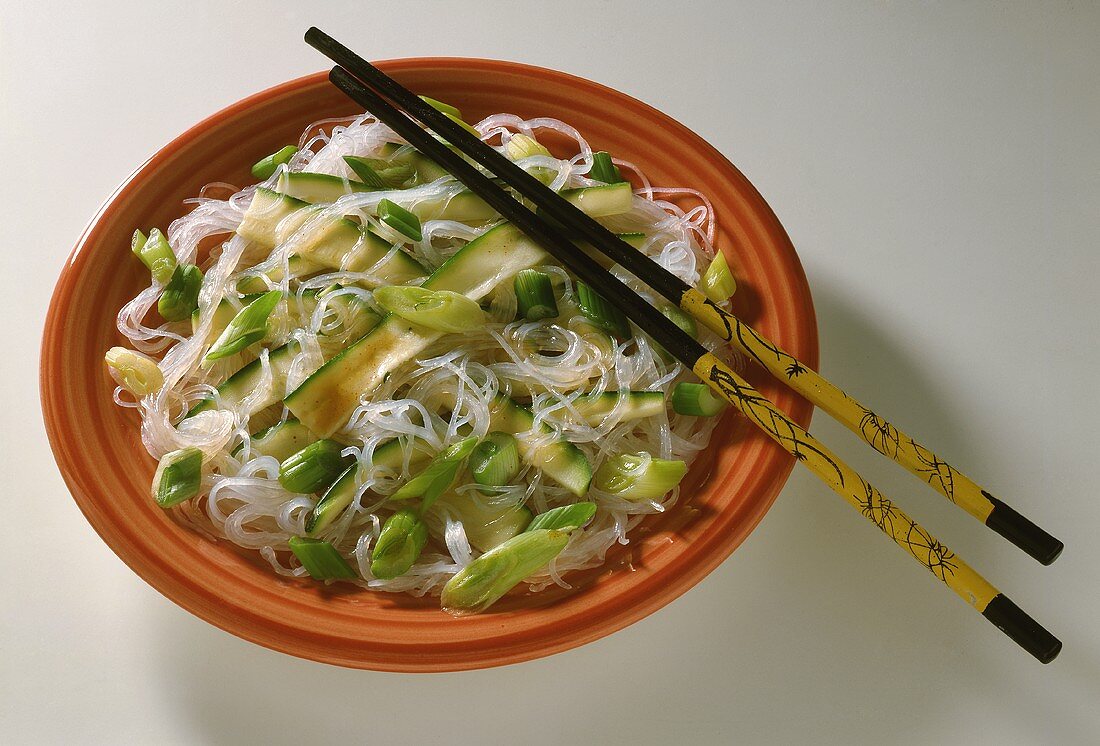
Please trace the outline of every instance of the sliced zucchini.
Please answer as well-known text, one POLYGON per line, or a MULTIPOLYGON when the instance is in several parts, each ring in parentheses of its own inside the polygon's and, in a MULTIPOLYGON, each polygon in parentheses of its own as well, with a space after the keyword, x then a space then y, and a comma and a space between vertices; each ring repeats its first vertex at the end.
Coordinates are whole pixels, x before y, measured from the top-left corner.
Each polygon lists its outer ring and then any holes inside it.
MULTIPOLYGON (((284 277, 281 265, 263 272, 248 271, 242 274, 237 282, 236 288, 237 292, 245 295, 265 292, 280 281, 284 277)), ((300 279, 326 271, 327 266, 296 256, 290 256, 288 260, 288 266, 292 275, 300 279)))
MULTIPOLYGON (((207 337, 207 341, 211 341, 217 338, 225 329, 236 314, 237 310, 228 300, 222 300, 214 312, 213 320, 210 331, 207 337)), ((191 316, 192 332, 193 336, 198 330, 200 310, 196 309, 191 316)))
POLYGON ((307 519, 305 525, 305 529, 307 537, 315 537, 336 520, 351 503, 355 496, 357 489, 356 477, 358 468, 355 464, 345 470, 325 492, 307 519))
POLYGON ((525 505, 517 505, 493 506, 471 496, 448 493, 441 497, 429 511, 442 523, 442 512, 445 510, 462 523, 467 537, 473 547, 483 552, 490 550, 522 532, 532 520, 533 514, 525 505))
POLYGON ((577 496, 582 496, 587 493, 592 477, 592 469, 587 457, 575 444, 561 437, 546 444, 544 435, 555 431, 543 422, 538 433, 532 433, 534 418, 531 411, 508 397, 498 394, 490 410, 490 429, 515 434, 521 457, 528 463, 537 468, 577 496))
MULTIPOLYGON (((341 475, 324 494, 306 521, 307 536, 316 536, 335 521, 351 503, 357 490, 357 473, 358 467, 353 465, 341 475)), ((382 465, 399 470, 403 465, 403 454, 399 441, 395 439, 376 448, 373 455, 373 464, 382 465)), ((430 461, 430 456, 416 451, 410 461, 410 469, 416 469, 430 461)))
POLYGON ((348 194, 363 192, 378 191, 377 187, 372 187, 357 181, 327 174, 299 172, 284 172, 280 177, 277 184, 277 191, 284 195, 311 203, 332 202, 348 194))
POLYGON ((301 210, 285 219, 278 227, 275 234, 276 240, 281 243, 295 233, 294 254, 308 261, 335 269, 345 268, 351 271, 363 271, 373 267, 373 273, 389 284, 402 284, 427 274, 423 266, 407 253, 398 250, 382 264, 377 264, 391 252, 392 244, 374 233, 347 219, 337 218, 327 222, 308 224, 308 233, 299 233, 313 215, 313 208, 301 210))
MULTIPOLYGON (((350 220, 335 217, 330 223, 311 227, 308 235, 298 237, 294 255, 289 260, 294 274, 306 274, 326 268, 339 269, 344 266, 351 271, 361 271, 373 267, 390 252, 392 244, 350 220)), ((272 247, 284 241, 301 228, 314 214, 309 202, 259 187, 236 233, 267 247, 272 247)), ((428 272, 414 258, 399 250, 383 264, 375 268, 375 274, 390 284, 403 284, 415 278, 424 276, 428 272)), ((237 285, 240 292, 261 292, 268 287, 260 277, 248 277, 237 285)), ((284 174, 282 178, 299 177, 322 177, 342 183, 342 179, 321 174, 284 174)), ((282 277, 281 269, 264 272, 274 283, 282 277)))
MULTIPOLYGON (((254 402, 248 414, 253 414, 279 401, 284 392, 286 379, 292 362, 298 351, 298 345, 293 342, 270 351, 269 360, 272 376, 272 383, 267 395, 254 402)), ((219 396, 226 408, 235 408, 259 386, 263 372, 260 359, 256 359, 239 370, 218 387, 219 396)), ((190 417, 201 412, 215 409, 215 399, 207 398, 195 404, 187 413, 186 417, 190 417)))
POLYGON ((631 211, 633 202, 633 191, 630 184, 624 182, 610 185, 563 190, 560 195, 591 217, 598 217, 622 214, 631 211))
POLYGON ((665 410, 664 394, 659 391, 633 391, 625 390, 617 392, 613 391, 595 395, 586 395, 579 398, 572 404, 588 424, 594 427, 599 426, 603 420, 616 406, 621 396, 626 397, 627 401, 620 417, 620 421, 639 419, 655 416, 665 410))
MULTIPOLYGON (((433 219, 446 219, 467 222, 490 220, 496 217, 496 212, 472 192, 462 191, 450 198, 430 200, 418 199, 415 191, 403 198, 402 190, 391 190, 390 200, 408 210, 422 220, 433 219)), ((277 187, 279 193, 312 203, 332 202, 347 194, 361 192, 382 190, 359 182, 325 174, 285 172, 280 178, 277 187)), ((420 153, 413 151, 406 162, 411 162, 422 181, 430 181, 440 177, 427 178, 429 165, 440 168, 420 153)), ((441 171, 440 175, 450 175, 445 171, 441 171)))
MULTIPOLYGON (((390 313, 372 331, 324 365, 286 398, 286 405, 300 420, 321 437, 328 437, 345 424, 364 393, 371 393, 388 373, 443 335, 414 325, 390 313)), ((546 253, 511 224, 503 224, 492 229, 468 244, 431 275, 422 287, 459 292, 474 300, 480 300, 501 282, 510 278, 517 272, 545 260, 546 253)))
POLYGON ((307 206, 308 202, 264 188, 257 188, 252 201, 246 211, 240 224, 235 231, 238 235, 268 247, 276 245, 275 234, 276 227, 283 219, 307 206))
MULTIPOLYGON (((290 419, 254 433, 250 438, 250 457, 265 456, 273 457, 281 462, 298 452, 307 445, 317 439, 309 430, 296 419, 290 419)), ((243 446, 239 446, 234 452, 235 456, 242 450, 243 446)))

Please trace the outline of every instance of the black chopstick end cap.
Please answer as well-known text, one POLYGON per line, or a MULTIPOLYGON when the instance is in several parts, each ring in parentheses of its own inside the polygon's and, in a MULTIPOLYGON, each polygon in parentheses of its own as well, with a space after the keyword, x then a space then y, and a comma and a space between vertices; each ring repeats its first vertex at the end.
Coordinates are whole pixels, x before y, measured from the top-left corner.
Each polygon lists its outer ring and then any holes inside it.
POLYGON ((1056 658, 1062 647, 1062 643, 1003 594, 997 594, 982 612, 986 618, 1043 664, 1047 664, 1056 658))
POLYGON ((982 494, 993 504, 994 508, 985 521, 987 526, 1004 537, 1043 565, 1050 565, 1059 557, 1065 547, 1063 543, 1040 528, 1009 506, 983 490, 982 494))

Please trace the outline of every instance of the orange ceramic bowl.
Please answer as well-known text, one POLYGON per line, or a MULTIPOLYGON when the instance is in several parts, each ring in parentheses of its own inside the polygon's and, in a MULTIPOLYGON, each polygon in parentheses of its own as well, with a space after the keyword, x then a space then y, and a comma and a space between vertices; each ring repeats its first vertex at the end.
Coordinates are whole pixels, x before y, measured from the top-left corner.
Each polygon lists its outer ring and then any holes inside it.
MULTIPOLYGON (((112 404, 112 384, 101 358, 107 347, 124 342, 114 326, 116 311, 148 282, 146 271, 129 253, 129 236, 136 227, 162 226, 186 211, 182 201, 210 182, 250 183, 249 164, 290 141, 314 120, 355 113, 355 107, 319 73, 272 88, 228 107, 187 131, 153 156, 106 202, 77 244, 58 281, 45 327, 41 364, 41 390, 45 422, 58 465, 78 505, 97 532, 138 575, 186 610, 242 638, 297 656, 350 667, 412 672, 471 669, 524 661, 584 644, 627 626, 680 596, 721 563, 759 522, 786 481, 794 460, 739 418, 729 414, 686 479, 683 502, 667 514, 650 517, 602 569, 569 577, 576 588, 507 597, 485 615, 456 619, 440 611, 436 600, 334 587, 278 577, 258 556, 201 536, 174 523, 148 496, 155 464, 141 445, 137 415, 112 404)), ((641 165, 654 184, 693 187, 710 196, 718 217, 718 242, 738 275, 737 312, 811 366, 817 363, 816 323, 805 277, 784 229, 749 181, 711 146, 671 118, 626 95, 594 83, 552 70, 490 60, 423 58, 390 61, 379 65, 412 90, 456 104, 473 120, 493 112, 555 116, 576 126, 594 145, 641 165)), ((798 422, 807 425, 812 407, 762 374, 751 379, 798 422)))

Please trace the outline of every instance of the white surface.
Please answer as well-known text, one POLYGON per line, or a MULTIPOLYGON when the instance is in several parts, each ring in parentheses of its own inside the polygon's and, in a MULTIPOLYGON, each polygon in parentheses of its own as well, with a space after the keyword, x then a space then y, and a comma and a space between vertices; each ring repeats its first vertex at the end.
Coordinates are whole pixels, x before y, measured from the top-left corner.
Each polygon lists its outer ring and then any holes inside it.
POLYGON ((3 0, 0 20, 1 182, 4 345, 2 365, 5 513, 0 680, 0 738, 9 743, 327 743, 339 741, 485 743, 1084 743, 1100 738, 1100 558, 1095 457, 1100 193, 1099 6, 1082 2, 1021 5, 866 3, 783 6, 688 2, 679 13, 655 3, 538 3, 523 11, 499 4, 327 3, 81 3, 59 6, 3 0), (245 95, 324 66, 300 35, 312 22, 377 58, 436 54, 499 57, 559 68, 623 89, 678 118, 725 152, 759 188, 786 226, 805 263, 818 308, 824 371, 1067 542, 1064 558, 1044 569, 818 415, 814 430, 1065 641, 1063 656, 1046 668, 1033 661, 864 523, 809 474, 799 469, 760 528, 718 571, 673 605, 611 638, 551 658, 501 669, 455 675, 403 676, 335 669, 270 652, 223 633, 180 610, 134 576, 95 535, 71 501, 49 455, 38 406, 36 359, 46 300, 70 246, 100 203, 137 164, 184 128, 245 95))

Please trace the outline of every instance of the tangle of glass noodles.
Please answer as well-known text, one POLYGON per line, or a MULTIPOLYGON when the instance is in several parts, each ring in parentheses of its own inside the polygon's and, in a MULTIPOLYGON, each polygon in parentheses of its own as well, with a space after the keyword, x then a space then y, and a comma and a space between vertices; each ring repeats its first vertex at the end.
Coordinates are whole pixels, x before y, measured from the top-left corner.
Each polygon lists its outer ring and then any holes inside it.
MULTIPOLYGON (((582 449, 595 471, 611 455, 644 451, 661 458, 691 461, 709 440, 714 419, 682 416, 669 411, 645 419, 622 422, 623 401, 596 426, 587 424, 573 406, 579 395, 629 389, 667 392, 691 373, 662 355, 643 334, 618 345, 592 333, 579 313, 570 276, 557 265, 548 265, 563 314, 545 322, 515 321, 517 302, 510 281, 502 284, 487 298, 489 324, 471 334, 443 336, 416 358, 396 369, 377 390, 365 394, 338 437, 360 464, 360 484, 351 506, 322 533, 363 576, 355 584, 383 591, 437 594, 448 579, 475 556, 460 521, 440 503, 427 514, 432 540, 410 571, 391 581, 373 578, 369 553, 389 512, 385 498, 409 477, 413 454, 431 456, 463 434, 487 435, 491 399, 501 392, 531 403, 536 428, 545 423, 582 449), (396 437, 404 459, 400 470, 372 464, 375 449, 396 437)), ((175 519, 201 532, 257 551, 280 575, 303 576, 305 571, 287 550, 289 538, 302 534, 315 498, 287 492, 278 481, 279 463, 272 457, 251 455, 248 434, 290 415, 280 403, 249 417, 254 402, 282 398, 325 362, 321 334, 330 349, 355 341, 339 337, 340 324, 330 301, 340 294, 353 294, 378 311, 369 291, 352 285, 320 298, 311 314, 295 303, 282 303, 271 318, 266 348, 298 342, 284 390, 275 391, 267 349, 238 353, 203 370, 199 365, 212 329, 214 311, 223 300, 242 308, 236 285, 243 273, 281 268, 282 279, 268 284, 300 300, 305 292, 372 278, 371 272, 329 271, 314 277, 296 277, 288 261, 306 225, 267 251, 234 234, 256 189, 214 183, 189 203, 193 209, 168 227, 167 237, 180 262, 200 262, 204 275, 195 330, 188 321, 149 326, 144 322, 163 288, 155 282, 118 311, 117 326, 135 349, 159 356, 164 386, 135 402, 119 388, 115 401, 141 411, 143 444, 154 458, 183 447, 201 448, 206 466, 201 495, 171 510, 175 519), (216 386, 247 362, 260 359, 261 382, 238 407, 220 406, 181 421, 182 414, 203 397, 219 398, 216 386)), ((646 233, 641 251, 688 283, 695 284, 713 253, 714 215, 707 197, 692 190, 653 187, 633 163, 614 161, 641 181, 631 212, 600 220, 613 231, 646 233), (691 198, 699 205, 685 211, 677 202, 691 198)), ((568 588, 568 571, 600 566, 612 545, 629 543, 628 532, 648 514, 667 510, 679 500, 678 487, 660 500, 629 500, 592 488, 587 496, 599 509, 587 528, 573 532, 568 546, 546 570, 529 579, 533 591, 555 583, 568 588)), ((341 157, 348 155, 377 157, 383 144, 403 142, 389 128, 364 114, 355 118, 318 122, 306 129, 288 169, 353 177, 341 157)), ((548 169, 552 189, 588 186, 593 151, 577 130, 555 119, 496 114, 475 125, 485 141, 500 149, 515 132, 535 137, 552 130, 576 143, 576 155, 566 161, 538 155, 521 160, 522 167, 548 169)), ((513 484, 487 497, 470 484, 456 486, 457 494, 498 506, 524 503, 536 514, 576 499, 526 465, 513 484)), ((430 270, 490 228, 446 220, 425 220, 422 239, 406 246, 430 270)), ((389 191, 351 193, 322 209, 314 220, 350 215, 384 233, 372 209, 389 191)), ((451 177, 403 191, 403 199, 442 201, 464 189, 451 177)), ((700 327, 700 342, 739 366, 717 337, 700 327)), ((617 265, 612 272, 652 302, 652 292, 617 265)), ((279 172, 258 186, 275 187, 279 172)))

